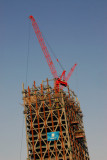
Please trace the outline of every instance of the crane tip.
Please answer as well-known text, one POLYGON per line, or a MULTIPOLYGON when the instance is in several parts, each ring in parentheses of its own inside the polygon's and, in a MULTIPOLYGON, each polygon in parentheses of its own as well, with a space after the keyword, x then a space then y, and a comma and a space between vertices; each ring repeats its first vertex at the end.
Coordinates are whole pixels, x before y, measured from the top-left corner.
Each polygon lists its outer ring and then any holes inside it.
POLYGON ((28 17, 31 19, 34 17, 31 15, 28 17))

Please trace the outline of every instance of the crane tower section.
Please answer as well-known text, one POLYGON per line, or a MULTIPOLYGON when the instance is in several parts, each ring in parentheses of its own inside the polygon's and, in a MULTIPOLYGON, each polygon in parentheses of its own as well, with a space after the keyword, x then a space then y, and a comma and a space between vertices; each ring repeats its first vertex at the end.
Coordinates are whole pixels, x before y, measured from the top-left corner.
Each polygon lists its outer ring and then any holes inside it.
POLYGON ((27 149, 27 160, 90 160, 88 150, 85 133, 83 123, 83 116, 78 99, 74 92, 67 87, 66 91, 63 91, 60 87, 58 92, 55 84, 53 88, 50 84, 51 82, 47 79, 47 80, 42 82, 41 86, 36 86, 34 81, 33 87, 31 88, 24 89, 24 83, 23 86, 23 91, 22 89, 23 97, 24 112, 25 118, 26 133, 27 149))

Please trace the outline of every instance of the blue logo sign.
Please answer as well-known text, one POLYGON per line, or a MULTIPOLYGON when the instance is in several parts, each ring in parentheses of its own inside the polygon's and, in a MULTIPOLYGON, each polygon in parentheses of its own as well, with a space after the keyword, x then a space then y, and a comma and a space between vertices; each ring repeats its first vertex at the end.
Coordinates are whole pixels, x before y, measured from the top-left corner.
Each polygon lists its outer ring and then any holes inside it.
POLYGON ((48 132, 47 135, 47 141, 52 141, 60 139, 59 138, 59 131, 55 131, 57 132, 48 132))

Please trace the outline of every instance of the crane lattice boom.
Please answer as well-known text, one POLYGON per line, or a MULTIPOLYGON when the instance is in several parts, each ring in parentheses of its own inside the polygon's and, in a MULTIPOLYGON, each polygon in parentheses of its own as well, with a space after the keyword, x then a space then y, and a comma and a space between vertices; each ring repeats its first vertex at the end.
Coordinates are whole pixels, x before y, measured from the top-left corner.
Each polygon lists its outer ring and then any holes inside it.
POLYGON ((67 76, 65 77, 65 81, 68 81, 72 74, 74 70, 77 65, 78 64, 74 64, 74 65, 71 69, 67 76))
POLYGON ((33 16, 28 17, 30 18, 32 22, 32 26, 33 26, 35 32, 39 42, 43 52, 48 64, 52 74, 54 78, 58 78, 57 72, 54 65, 49 53, 48 49, 47 48, 41 33, 37 23, 36 22, 33 16))
POLYGON ((66 87, 67 86, 67 82, 70 77, 72 74, 77 64, 74 65, 72 69, 71 67, 71 69, 67 76, 65 78, 65 72, 66 72, 65 70, 63 71, 61 76, 59 77, 58 78, 57 72, 54 65, 49 53, 48 49, 47 48, 42 35, 38 26, 38 25, 35 20, 33 16, 32 15, 28 17, 31 19, 33 28, 35 32, 41 47, 47 62, 53 76, 56 80, 56 84, 57 88, 59 88, 59 84, 60 84, 66 87), (63 81, 62 79, 63 77, 63 81))

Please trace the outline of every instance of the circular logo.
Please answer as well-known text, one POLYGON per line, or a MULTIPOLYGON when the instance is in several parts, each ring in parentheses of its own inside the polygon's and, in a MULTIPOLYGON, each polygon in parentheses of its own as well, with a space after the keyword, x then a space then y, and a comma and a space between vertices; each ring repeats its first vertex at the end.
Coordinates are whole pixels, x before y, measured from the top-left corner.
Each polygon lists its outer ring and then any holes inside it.
POLYGON ((52 137, 54 137, 54 133, 52 133, 52 137))

